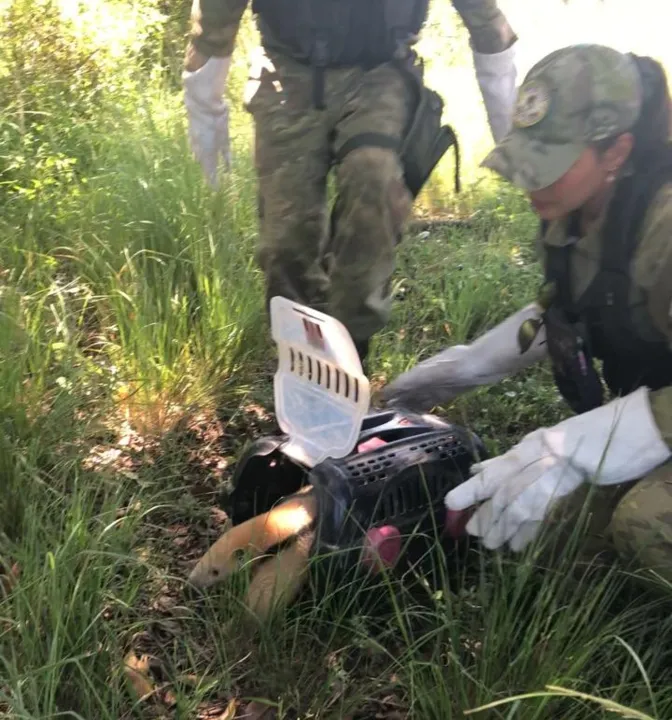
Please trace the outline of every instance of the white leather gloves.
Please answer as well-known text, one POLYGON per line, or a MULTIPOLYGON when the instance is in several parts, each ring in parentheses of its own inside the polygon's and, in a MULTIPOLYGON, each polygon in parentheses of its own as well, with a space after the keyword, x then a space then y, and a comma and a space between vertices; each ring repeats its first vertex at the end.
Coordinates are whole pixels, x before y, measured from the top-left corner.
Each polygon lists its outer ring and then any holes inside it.
POLYGON ((202 67, 192 72, 183 71, 184 100, 188 118, 190 144, 196 158, 202 167, 207 180, 212 187, 216 187, 218 183, 218 165, 221 157, 226 168, 230 168, 229 121, 229 107, 223 95, 232 57, 210 57, 202 67))
POLYGON ((541 428, 529 434, 518 444, 502 455, 475 465, 472 469, 476 474, 469 480, 448 493, 445 498, 446 507, 452 511, 464 510, 483 502, 466 525, 467 532, 482 539, 484 546, 493 550, 507 543, 513 551, 520 551, 536 536, 545 517, 557 500, 572 493, 586 480, 599 485, 612 485, 640 478, 670 458, 672 454, 660 434, 651 411, 648 388, 643 387, 629 395, 586 413, 572 417, 551 428, 541 428))
POLYGON ((499 143, 510 129, 512 112, 517 93, 516 84, 517 73, 515 63, 515 51, 516 43, 502 52, 494 54, 484 54, 472 51, 474 66, 477 80, 483 99, 490 127, 495 143, 499 143))
POLYGON ((465 392, 478 386, 495 383, 507 376, 522 370, 544 359, 547 353, 545 327, 542 325, 530 347, 522 354, 518 344, 518 330, 525 320, 540 319, 541 309, 537 304, 530 304, 478 338, 470 345, 455 345, 420 363, 400 376, 382 390, 382 400, 385 404, 399 406, 413 411, 426 412, 436 405, 442 404, 465 392))

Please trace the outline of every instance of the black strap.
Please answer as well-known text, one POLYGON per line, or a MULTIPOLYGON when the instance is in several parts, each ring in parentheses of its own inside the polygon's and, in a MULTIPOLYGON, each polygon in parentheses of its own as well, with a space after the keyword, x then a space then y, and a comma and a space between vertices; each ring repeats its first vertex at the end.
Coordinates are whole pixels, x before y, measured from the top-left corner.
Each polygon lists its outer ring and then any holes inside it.
MULTIPOLYGON (((555 284, 554 296, 558 304, 570 315, 574 305, 571 283, 571 255, 574 247, 574 243, 558 246, 550 245, 546 247, 547 260, 546 265, 546 279, 555 284)), ((580 219, 577 211, 569 217, 567 230, 569 235, 576 238, 581 234, 578 225, 580 219)), ((542 221, 541 231, 542 235, 542 242, 550 223, 542 221)))
POLYGON ((672 144, 668 144, 641 169, 636 169, 631 176, 622 180, 620 186, 611 203, 611 211, 605 225, 601 267, 612 272, 627 272, 631 260, 637 247, 638 232, 652 201, 662 186, 672 180, 672 144))
POLYGON ((391 39, 396 50, 402 51, 410 36, 419 30, 423 23, 428 11, 429 0, 414 0, 409 13, 408 3, 400 0, 382 0, 385 4, 385 23, 391 34, 391 39))
POLYGON ((369 132, 358 134, 348 139, 334 155, 335 161, 340 164, 350 152, 363 147, 377 147, 389 149, 398 152, 401 145, 400 141, 396 138, 380 133, 369 132))
MULTIPOLYGON (((388 149, 398 153, 401 147, 401 143, 397 138, 374 132, 357 134, 348 139, 333 156, 336 163, 341 163, 348 154, 357 149, 364 147, 376 147, 388 149)), ((454 132, 450 126, 443 126, 444 143, 448 149, 452 144, 455 150, 454 184, 456 193, 461 192, 460 171, 460 153, 459 142, 454 132)), ((421 171, 410 163, 405 163, 404 168, 405 180, 414 195, 423 182, 421 171)))
POLYGON ((311 59, 311 64, 313 68, 313 102, 316 109, 321 110, 325 110, 325 71, 328 65, 329 59, 329 52, 328 41, 326 31, 322 29, 317 29, 315 36, 315 42, 311 59))
POLYGON ((324 75, 324 67, 314 66, 313 71, 313 102, 315 109, 322 111, 325 110, 324 90, 325 86, 324 75))
POLYGON ((635 180, 634 176, 622 180, 620 186, 611 201, 611 207, 603 229, 601 247, 600 270, 620 274, 628 274, 629 261, 635 251, 637 240, 637 229, 642 218, 636 217, 638 201, 643 198, 648 206, 646 189, 638 184, 647 185, 646 178, 635 180))
POLYGON ((461 190, 460 167, 461 160, 459 140, 453 129, 446 125, 443 130, 449 131, 452 135, 452 139, 451 143, 454 147, 455 157, 454 182, 455 192, 460 194, 461 190))
POLYGON ((330 51, 329 42, 331 25, 333 21, 329 11, 330 3, 323 0, 304 0, 303 5, 306 20, 313 30, 314 40, 310 58, 310 63, 313 69, 313 105, 318 110, 325 110, 325 71, 330 61, 330 51))

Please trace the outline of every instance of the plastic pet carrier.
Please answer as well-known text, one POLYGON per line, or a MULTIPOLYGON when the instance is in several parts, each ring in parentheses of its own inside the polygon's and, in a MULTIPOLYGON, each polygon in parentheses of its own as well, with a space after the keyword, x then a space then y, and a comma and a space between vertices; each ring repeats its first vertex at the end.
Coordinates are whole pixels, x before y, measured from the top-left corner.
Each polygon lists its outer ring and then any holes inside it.
POLYGON ((312 553, 336 553, 349 558, 349 551, 360 551, 370 529, 393 526, 402 536, 435 524, 442 529, 445 517, 444 498, 447 492, 468 478, 470 465, 486 457, 485 447, 474 433, 431 415, 420 415, 399 410, 371 411, 369 404, 369 386, 348 332, 334 319, 278 297, 271 304, 273 335, 279 349, 279 368, 275 378, 275 402, 281 433, 256 440, 245 451, 236 466, 231 490, 220 502, 235 526, 273 508, 277 502, 310 484, 317 498, 316 535, 312 553))

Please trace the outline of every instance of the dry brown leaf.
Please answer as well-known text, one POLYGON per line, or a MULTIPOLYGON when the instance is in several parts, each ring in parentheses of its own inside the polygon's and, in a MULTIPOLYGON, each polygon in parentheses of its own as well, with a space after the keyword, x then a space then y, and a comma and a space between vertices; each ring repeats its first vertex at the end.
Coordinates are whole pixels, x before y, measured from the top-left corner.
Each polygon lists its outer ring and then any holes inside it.
POLYGON ((226 512, 216 507, 210 508, 210 513, 213 521, 217 524, 223 525, 227 523, 228 519, 226 512))
POLYGON ((156 611, 166 612, 170 610, 176 603, 176 599, 170 595, 164 594, 159 596, 151 603, 150 608, 156 611))
POLYGON ((184 674, 178 676, 178 681, 184 684, 196 686, 204 679, 197 675, 192 673, 184 674))
POLYGON ((217 720, 234 720, 238 707, 238 703, 236 699, 232 698, 229 702, 225 711, 221 714, 217 720))
POLYGON ((248 403, 243 409, 244 411, 255 416, 258 420, 266 421, 270 420, 270 416, 268 412, 265 408, 258 404, 254 403, 248 403))
POLYGON ((275 708, 261 702, 256 701, 252 701, 244 708, 243 713, 240 717, 240 720, 266 720, 273 720, 276 716, 275 708))
POLYGON ((177 697, 173 691, 168 688, 163 694, 163 702, 169 707, 174 707, 177 703, 177 697))
POLYGON ((238 706, 238 701, 233 697, 225 706, 223 701, 219 701, 213 704, 208 704, 201 706, 197 716, 198 720, 234 720, 238 706))
POLYGON ((124 664, 124 672, 134 692, 140 700, 145 700, 155 692, 155 688, 149 677, 150 659, 148 655, 144 654, 138 657, 133 650, 126 657, 124 664))
POLYGON ((18 564, 14 562, 8 574, 4 574, 0 575, 0 589, 4 594, 8 594, 13 590, 16 585, 20 575, 20 570, 18 564))
POLYGON ((182 674, 177 677, 177 681, 182 684, 196 687, 197 686, 203 684, 217 683, 217 678, 213 676, 199 675, 192 673, 185 673, 187 674, 182 674))

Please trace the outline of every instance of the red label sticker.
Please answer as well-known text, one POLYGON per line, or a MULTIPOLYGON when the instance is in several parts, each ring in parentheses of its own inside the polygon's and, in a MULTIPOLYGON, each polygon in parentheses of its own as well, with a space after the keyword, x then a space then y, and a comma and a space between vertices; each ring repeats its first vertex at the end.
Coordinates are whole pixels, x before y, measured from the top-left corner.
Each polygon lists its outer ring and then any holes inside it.
POLYGON ((307 341, 310 346, 323 351, 325 350, 325 346, 322 331, 320 325, 304 318, 303 323, 307 341))

